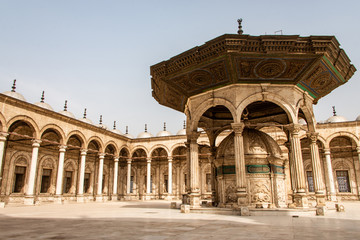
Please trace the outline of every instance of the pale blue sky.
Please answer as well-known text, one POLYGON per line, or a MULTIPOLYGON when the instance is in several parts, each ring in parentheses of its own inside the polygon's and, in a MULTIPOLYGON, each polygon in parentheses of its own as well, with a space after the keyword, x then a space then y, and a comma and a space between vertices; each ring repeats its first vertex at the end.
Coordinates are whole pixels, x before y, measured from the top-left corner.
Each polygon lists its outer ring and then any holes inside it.
MULTIPOLYGON (((97 124, 101 113, 104 123, 111 127, 115 119, 120 130, 124 132, 127 124, 131 134, 135 136, 143 130, 145 122, 154 135, 162 129, 163 121, 167 122, 168 129, 174 134, 180 129, 185 118, 184 114, 160 105, 151 97, 150 66, 203 43, 225 33, 237 33, 237 18, 243 18, 243 29, 245 34, 257 35, 272 34, 279 29, 286 35, 298 34, 302 36, 315 35, 335 35, 355 66, 360 70, 360 50, 359 46, 360 32, 360 1, 279 1, 215 1, 211 0, 203 1, 137 1, 93 0, 0 0, 0 92, 11 90, 12 79, 17 78, 17 89, 30 103, 39 102, 41 93, 45 89, 45 101, 53 106, 55 111, 61 111, 66 98, 68 102, 68 110, 74 113, 77 118, 82 117, 84 107, 88 109, 88 117, 97 124)), ((356 73, 350 81, 319 101, 315 108, 317 121, 324 120, 332 114, 331 106, 336 105, 337 113, 353 121, 360 113, 360 108, 358 104, 360 86, 359 73, 356 73)))

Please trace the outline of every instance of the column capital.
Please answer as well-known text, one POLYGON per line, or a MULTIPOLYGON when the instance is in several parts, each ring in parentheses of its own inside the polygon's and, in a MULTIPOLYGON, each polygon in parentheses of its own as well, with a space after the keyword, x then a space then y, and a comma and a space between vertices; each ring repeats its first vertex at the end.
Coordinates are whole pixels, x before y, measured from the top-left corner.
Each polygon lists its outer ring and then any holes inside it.
POLYGON ((356 147, 356 150, 359 155, 360 153, 360 146, 356 147))
POLYGON ((194 143, 194 142, 196 143, 199 136, 200 136, 200 132, 195 131, 191 132, 188 136, 188 142, 190 143, 194 143))
POLYGON ((241 123, 231 123, 231 126, 233 130, 236 135, 241 135, 244 129, 245 125, 243 122, 239 122, 241 123))
POLYGON ((301 125, 300 124, 296 124, 292 123, 284 127, 286 129, 293 135, 298 135, 301 129, 301 125))
POLYGON ((309 132, 308 131, 307 136, 310 140, 312 144, 316 144, 319 134, 320 133, 314 132, 309 132))
POLYGON ((330 155, 331 151, 330 153, 330 148, 324 148, 324 154, 326 155, 330 155))
POLYGON ((32 140, 32 147, 40 147, 40 145, 42 141, 37 139, 33 139, 35 140, 32 140))
POLYGON ((105 157, 105 153, 99 153, 98 155, 100 159, 104 159, 105 157))
POLYGON ((59 147, 59 152, 65 152, 67 147, 66 145, 61 145, 57 146, 59 147))
POLYGON ((4 132, 0 132, 0 141, 6 141, 7 137, 9 134, 4 132))
POLYGON ((114 157, 114 162, 119 162, 119 157, 114 157))
POLYGON ((167 158, 169 162, 173 161, 173 157, 172 156, 168 156, 167 158))
POLYGON ((152 158, 151 157, 147 157, 146 159, 148 163, 151 162, 152 158))
POLYGON ((86 149, 80 149, 80 153, 82 156, 86 155, 88 150, 86 149))
POLYGON ((127 161, 128 164, 131 164, 132 160, 131 158, 128 158, 127 161))

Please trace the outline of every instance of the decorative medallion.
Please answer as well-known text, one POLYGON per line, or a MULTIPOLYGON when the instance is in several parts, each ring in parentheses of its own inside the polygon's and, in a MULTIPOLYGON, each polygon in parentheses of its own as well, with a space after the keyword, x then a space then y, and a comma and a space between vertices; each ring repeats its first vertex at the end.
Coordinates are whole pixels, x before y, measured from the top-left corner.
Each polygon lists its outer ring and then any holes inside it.
POLYGON ((211 85, 213 81, 212 82, 212 77, 210 73, 206 71, 202 70, 196 70, 190 74, 189 79, 190 84, 192 84, 198 86, 202 86, 211 85))
POLYGON ((260 62, 255 68, 255 73, 258 77, 268 79, 279 77, 284 71, 286 67, 285 63, 283 61, 276 59, 267 59, 265 60, 260 62))

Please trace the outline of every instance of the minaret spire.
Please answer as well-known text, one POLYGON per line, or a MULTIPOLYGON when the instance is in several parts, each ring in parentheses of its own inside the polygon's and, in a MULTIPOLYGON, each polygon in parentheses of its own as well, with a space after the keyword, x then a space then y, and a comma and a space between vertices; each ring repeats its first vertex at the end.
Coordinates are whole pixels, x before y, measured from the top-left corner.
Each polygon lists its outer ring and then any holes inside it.
POLYGON ((164 125, 163 130, 166 131, 166 122, 164 122, 164 125))
POLYGON ((332 106, 333 110, 333 116, 337 116, 335 108, 335 106, 332 106))
POLYGON ((147 132, 147 124, 145 124, 145 132, 147 132))
POLYGON ((87 113, 87 109, 85 107, 84 111, 83 118, 86 119, 87 113))
POLYGON ((102 125, 102 115, 100 115, 100 117, 99 124, 102 125))
POLYGON ((16 86, 16 79, 14 79, 13 82, 12 88, 11 92, 15 92, 16 86))
POLYGON ((242 23, 243 19, 241 18, 237 20, 238 24, 238 29, 237 33, 240 35, 244 34, 243 33, 242 27, 242 23))
POLYGON ((64 109, 64 111, 67 111, 67 100, 65 100, 64 109))
POLYGON ((44 91, 42 91, 41 101, 39 102, 44 103, 44 91))
POLYGON ((116 130, 116 121, 114 121, 113 130, 116 130))

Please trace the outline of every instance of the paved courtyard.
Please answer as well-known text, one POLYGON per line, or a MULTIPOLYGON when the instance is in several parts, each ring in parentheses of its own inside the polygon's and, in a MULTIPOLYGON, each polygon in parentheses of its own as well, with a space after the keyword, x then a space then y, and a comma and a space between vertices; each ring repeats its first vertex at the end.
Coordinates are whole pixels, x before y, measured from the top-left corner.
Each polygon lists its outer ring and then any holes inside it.
POLYGON ((37 206, 10 206, 0 209, 0 239, 199 239, 313 239, 360 239, 360 202, 343 202, 347 212, 340 213, 332 212, 323 217, 315 216, 301 216, 297 218, 289 216, 249 216, 251 217, 194 213, 183 214, 177 209, 169 209, 170 203, 165 201, 152 201, 150 202, 124 202, 90 203, 83 204, 71 203, 61 205, 51 204, 45 204, 37 206))

